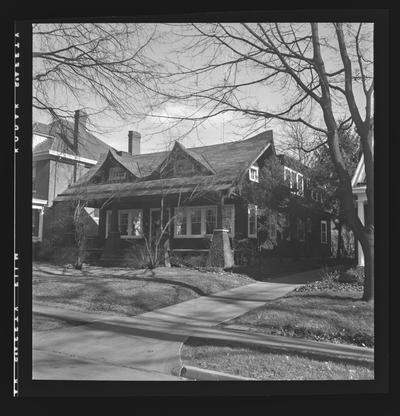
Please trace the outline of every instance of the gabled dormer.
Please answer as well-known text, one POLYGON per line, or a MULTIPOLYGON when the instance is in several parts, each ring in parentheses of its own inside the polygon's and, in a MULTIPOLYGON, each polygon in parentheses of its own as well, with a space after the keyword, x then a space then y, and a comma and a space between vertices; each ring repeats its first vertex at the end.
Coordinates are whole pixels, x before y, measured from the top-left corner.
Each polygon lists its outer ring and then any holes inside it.
POLYGON ((180 142, 175 142, 173 149, 169 153, 168 155, 156 170, 159 176, 159 177, 165 178, 199 176, 214 175, 215 171, 207 160, 202 155, 198 155, 193 149, 186 149, 180 142))
POLYGON ((110 150, 107 155, 102 162, 99 162, 96 171, 92 175, 89 181, 90 184, 113 183, 117 183, 134 181, 138 178, 125 163, 118 153, 118 152, 114 150, 110 150))

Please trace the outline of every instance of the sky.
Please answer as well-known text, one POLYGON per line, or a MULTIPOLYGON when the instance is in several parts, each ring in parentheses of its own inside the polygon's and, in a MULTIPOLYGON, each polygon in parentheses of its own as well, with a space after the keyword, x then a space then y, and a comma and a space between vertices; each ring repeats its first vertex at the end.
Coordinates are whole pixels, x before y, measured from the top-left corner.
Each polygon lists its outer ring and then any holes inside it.
MULTIPOLYGON (((97 125, 101 125, 101 129, 96 129, 95 135, 111 146, 119 150, 127 151, 129 130, 137 131, 142 134, 141 149, 142 153, 167 150, 185 129, 181 127, 157 134, 153 132, 165 129, 165 120, 157 117, 146 117, 142 120, 136 119, 121 121, 114 117, 108 117, 103 113, 100 117, 93 116, 93 122, 97 125)), ((247 135, 243 128, 244 124, 235 113, 225 113, 208 120, 188 135, 180 140, 187 148, 237 140, 247 137, 252 137, 251 133, 247 135)), ((179 28, 169 25, 158 24, 157 29, 161 35, 160 42, 154 43, 148 52, 150 57, 160 62, 165 62, 168 68, 172 66, 171 60, 175 58, 174 50, 179 48, 176 35, 179 28)), ((255 103, 262 108, 275 108, 283 104, 285 94, 280 85, 273 86, 253 87, 245 88, 242 93, 243 101, 255 103)), ((187 101, 171 102, 154 111, 155 114, 172 116, 189 114, 192 110, 187 101)), ((190 53, 179 55, 180 63, 188 66, 201 64, 212 51, 205 50, 202 54, 195 56, 190 53)), ((267 121, 262 128, 274 130, 274 140, 279 146, 280 139, 286 134, 281 121, 267 121)), ((47 114, 33 109, 33 120, 48 123, 52 120, 47 114)), ((88 94, 80 100, 84 106, 96 108, 97 104, 95 99, 88 94)), ((73 97, 62 97, 70 101, 71 111, 79 108, 73 97)), ((250 72, 243 71, 242 77, 244 81, 255 75, 250 68, 250 72)), ((355 90, 356 97, 362 101, 362 92, 355 90)), ((212 83, 216 80, 205 78, 199 82, 212 83)), ((326 57, 328 64, 331 62, 328 50, 326 57)), ((148 24, 148 29, 153 28, 152 24, 148 24)), ((224 58, 229 59, 229 52, 224 58)), ((325 28, 321 27, 322 34, 325 28)), ((222 75, 218 73, 215 77, 222 75)))

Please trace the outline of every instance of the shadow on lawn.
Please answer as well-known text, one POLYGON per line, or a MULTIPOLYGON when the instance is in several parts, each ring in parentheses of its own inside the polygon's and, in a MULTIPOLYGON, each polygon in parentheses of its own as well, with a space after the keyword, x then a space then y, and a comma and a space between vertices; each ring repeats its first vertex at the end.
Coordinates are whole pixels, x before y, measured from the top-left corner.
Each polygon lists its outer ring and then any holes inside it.
MULTIPOLYGON (((81 277, 92 277, 102 279, 113 279, 113 278, 121 280, 134 281, 146 283, 154 283, 165 284, 179 287, 187 289, 192 291, 199 296, 207 296, 208 293, 195 286, 185 282, 178 280, 162 278, 157 277, 155 272, 152 270, 143 270, 139 272, 134 272, 130 271, 123 274, 117 275, 112 275, 104 273, 99 274, 95 274, 88 272, 82 271, 80 275, 74 274, 68 274, 69 269, 66 269, 66 274, 55 273, 50 271, 37 268, 34 272, 44 273, 50 275, 64 278, 66 277, 70 278, 81 277), (147 273, 151 275, 148 277, 140 277, 140 275, 144 275, 147 273)), ((99 283, 94 285, 103 285, 99 283)), ((91 286, 93 283, 91 281, 91 286)))

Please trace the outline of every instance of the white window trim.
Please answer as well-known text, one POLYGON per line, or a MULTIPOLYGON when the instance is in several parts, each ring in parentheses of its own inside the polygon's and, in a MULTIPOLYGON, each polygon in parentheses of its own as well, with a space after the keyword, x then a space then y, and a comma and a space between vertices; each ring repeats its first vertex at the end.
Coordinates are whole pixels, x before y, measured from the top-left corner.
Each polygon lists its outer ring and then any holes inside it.
POLYGON ((286 181, 289 174, 289 187, 292 188, 293 186, 292 177, 291 173, 293 172, 295 174, 296 180, 296 184, 297 191, 291 190, 291 193, 296 195, 303 196, 304 196, 304 175, 286 166, 284 166, 284 181, 286 181), (300 177, 301 178, 303 186, 302 187, 302 191, 299 190, 299 186, 298 186, 300 177))
POLYGON ((323 220, 321 220, 321 244, 327 244, 328 242, 328 232, 327 221, 323 220), (325 232, 323 232, 323 225, 325 225, 325 232), (325 239, 323 239, 323 236, 325 236, 325 239))
MULTIPOLYGON (((177 216, 177 210, 180 209, 183 211, 184 219, 186 219, 186 235, 178 235, 177 232, 177 223, 178 222, 174 221, 174 238, 178 239, 193 238, 203 238, 207 236, 211 236, 213 234, 206 234, 206 209, 213 209, 217 210, 217 206, 197 206, 175 207, 174 210, 174 215, 177 216), (191 232, 191 209, 201 209, 201 234, 197 234, 193 235, 191 232)), ((227 234, 232 238, 235 234, 235 206, 232 204, 228 204, 223 207, 231 207, 231 216, 232 232, 227 234)))
POLYGON ((118 210, 118 224, 119 226, 120 219, 120 215, 123 213, 128 213, 128 228, 127 230, 128 234, 126 235, 121 235, 120 238, 125 239, 139 239, 143 238, 143 209, 121 209, 123 210, 118 210), (132 226, 132 222, 131 218, 133 212, 140 212, 140 234, 138 235, 133 235, 132 233, 133 231, 131 227, 132 226))
POLYGON ((258 183, 259 181, 259 168, 258 166, 252 165, 249 169, 249 180, 258 183), (252 175, 252 172, 254 172, 254 175, 252 175))
POLYGON ((248 204, 248 220, 247 225, 248 237, 251 238, 257 238, 257 230, 258 226, 257 219, 257 205, 250 204, 249 206, 248 204), (250 233, 250 215, 251 207, 254 207, 255 215, 255 233, 250 233))
MULTIPOLYGON (((120 217, 120 213, 128 213, 128 229, 128 235, 121 235, 120 238, 123 239, 139 239, 143 238, 143 209, 121 209, 123 210, 118 210, 118 226, 119 228, 120 217), (137 211, 141 212, 141 214, 140 235, 134 235, 130 234, 133 230, 130 228, 132 224, 130 212, 131 213, 135 211, 137 211)), ((106 213, 106 223, 105 238, 108 238, 108 234, 110 225, 112 225, 110 223, 112 212, 111 210, 107 210, 106 213)))

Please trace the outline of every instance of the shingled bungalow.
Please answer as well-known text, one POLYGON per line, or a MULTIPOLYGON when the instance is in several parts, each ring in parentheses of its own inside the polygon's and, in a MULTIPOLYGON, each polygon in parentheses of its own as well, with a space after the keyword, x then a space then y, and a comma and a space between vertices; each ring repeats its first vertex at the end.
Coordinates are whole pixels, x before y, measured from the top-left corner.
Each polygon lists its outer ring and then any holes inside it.
MULTIPOLYGON (((269 130, 245 140, 192 148, 186 148, 176 141, 171 151, 144 154, 140 154, 140 135, 129 132, 129 152, 110 150, 75 184, 64 191, 54 200, 59 202, 82 198, 88 201, 89 206, 100 209, 99 233, 96 244, 103 250, 103 258, 117 258, 122 249, 139 242, 153 243, 162 222, 168 234, 169 249, 175 252, 218 252, 213 261, 214 265, 229 267, 233 264, 232 250, 236 240, 245 238, 260 244, 257 223, 257 207, 247 202, 240 194, 243 183, 259 182, 259 172, 268 158, 277 158, 273 140, 273 132, 269 130)), ((282 163, 282 173, 299 201, 298 207, 294 212, 278 213, 271 216, 268 238, 280 244, 273 245, 287 248, 279 254, 289 256, 330 256, 330 218, 313 195, 307 190, 304 175, 285 165, 285 159, 280 159, 282 163)))

